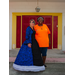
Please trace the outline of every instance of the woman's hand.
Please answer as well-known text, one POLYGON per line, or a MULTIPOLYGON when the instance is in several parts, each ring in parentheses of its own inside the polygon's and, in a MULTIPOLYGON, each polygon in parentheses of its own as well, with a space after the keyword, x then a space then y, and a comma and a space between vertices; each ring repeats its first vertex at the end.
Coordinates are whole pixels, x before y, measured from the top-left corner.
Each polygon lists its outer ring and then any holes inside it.
POLYGON ((28 46, 29 47, 31 48, 31 43, 29 43, 28 46))

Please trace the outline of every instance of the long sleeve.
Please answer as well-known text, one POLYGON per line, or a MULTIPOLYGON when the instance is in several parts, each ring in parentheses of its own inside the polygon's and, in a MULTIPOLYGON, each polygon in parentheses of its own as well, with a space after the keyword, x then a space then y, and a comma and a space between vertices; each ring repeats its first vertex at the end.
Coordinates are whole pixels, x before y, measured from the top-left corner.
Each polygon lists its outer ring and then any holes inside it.
POLYGON ((26 37, 25 35, 26 40, 28 40, 30 35, 29 34, 29 28, 27 26, 26 33, 26 37))
POLYGON ((31 28, 27 27, 26 32, 26 36, 25 37, 26 39, 24 43, 26 44, 31 43, 31 40, 30 29, 31 28))

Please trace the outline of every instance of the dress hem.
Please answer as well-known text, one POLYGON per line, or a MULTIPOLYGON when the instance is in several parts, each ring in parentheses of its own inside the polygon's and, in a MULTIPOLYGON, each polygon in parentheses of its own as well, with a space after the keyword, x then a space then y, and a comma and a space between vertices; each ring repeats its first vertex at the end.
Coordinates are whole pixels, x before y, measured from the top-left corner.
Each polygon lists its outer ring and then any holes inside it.
POLYGON ((13 67, 15 70, 24 71, 30 71, 34 72, 43 71, 45 70, 45 66, 44 65, 42 66, 33 66, 35 65, 31 66, 24 66, 18 65, 14 63, 13 62, 13 67))

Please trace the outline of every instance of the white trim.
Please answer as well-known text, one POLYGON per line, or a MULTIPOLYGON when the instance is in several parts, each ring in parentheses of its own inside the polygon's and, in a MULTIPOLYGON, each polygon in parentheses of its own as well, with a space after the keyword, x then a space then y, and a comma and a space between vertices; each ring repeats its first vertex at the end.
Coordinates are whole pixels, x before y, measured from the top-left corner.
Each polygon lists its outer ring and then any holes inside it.
POLYGON ((24 71, 30 71, 35 72, 44 71, 45 69, 44 65, 42 66, 21 66, 13 63, 13 67, 15 70, 24 71))

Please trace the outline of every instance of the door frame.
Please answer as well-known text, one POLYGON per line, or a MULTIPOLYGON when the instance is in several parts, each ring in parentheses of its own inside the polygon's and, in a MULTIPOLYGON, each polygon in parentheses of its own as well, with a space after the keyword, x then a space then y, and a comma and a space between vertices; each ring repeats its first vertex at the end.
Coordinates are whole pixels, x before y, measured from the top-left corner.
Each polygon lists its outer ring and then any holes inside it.
POLYGON ((61 50, 62 48, 62 13, 50 13, 38 12, 40 13, 36 12, 22 12, 24 13, 17 12, 13 12, 12 15, 12 49, 16 48, 16 20, 17 22, 16 16, 21 16, 21 46, 22 44, 22 15, 51 15, 52 17, 52 49, 54 49, 53 46, 53 16, 58 16, 58 48, 55 48, 61 50))

